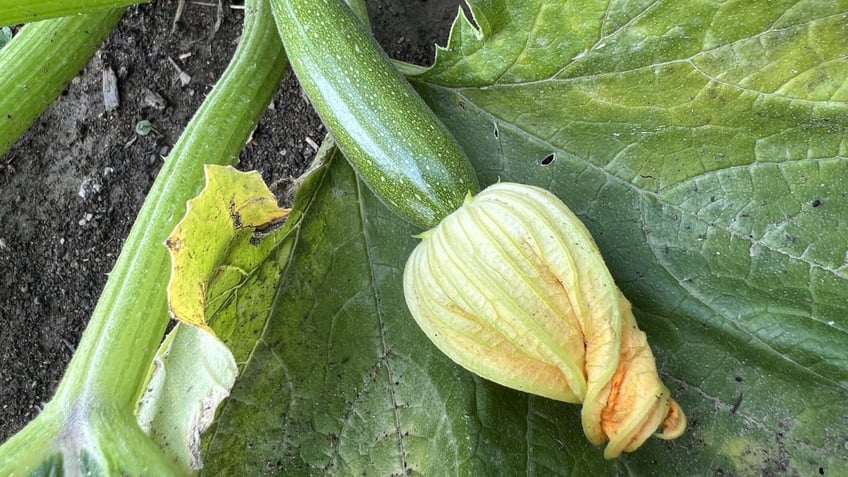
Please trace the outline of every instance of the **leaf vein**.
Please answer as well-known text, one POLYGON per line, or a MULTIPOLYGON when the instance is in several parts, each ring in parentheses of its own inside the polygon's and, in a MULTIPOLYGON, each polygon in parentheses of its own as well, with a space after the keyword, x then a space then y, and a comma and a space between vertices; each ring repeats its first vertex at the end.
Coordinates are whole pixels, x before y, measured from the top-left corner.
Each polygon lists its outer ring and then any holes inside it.
POLYGON ((526 53, 531 39, 538 26, 540 20, 543 7, 543 2, 540 2, 534 15, 533 22, 530 28, 528 29, 524 44, 520 52, 515 56, 513 60, 494 81, 494 84, 498 84, 503 77, 508 74, 511 69, 517 64, 526 53))
POLYGON ((385 320, 382 308, 378 305, 381 301, 381 291, 379 287, 377 275, 374 266, 375 260, 370 246, 371 240, 368 231, 368 225, 364 203, 364 193, 362 181, 357 176, 355 183, 360 215, 363 242, 370 276, 370 281, 374 299, 376 315, 378 322, 382 352, 384 358, 390 398, 390 403, 395 423, 395 428, 401 468, 399 475, 405 474, 408 468, 404 443, 404 434, 402 430, 394 375, 390 361, 392 352, 386 335, 385 320))

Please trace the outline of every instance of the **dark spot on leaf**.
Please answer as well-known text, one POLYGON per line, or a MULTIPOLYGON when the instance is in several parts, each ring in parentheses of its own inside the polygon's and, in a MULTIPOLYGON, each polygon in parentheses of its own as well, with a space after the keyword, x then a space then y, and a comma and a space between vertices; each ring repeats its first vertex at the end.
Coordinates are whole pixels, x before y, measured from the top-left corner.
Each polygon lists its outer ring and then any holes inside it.
POLYGON ((820 475, 825 475, 825 471, 824 468, 820 467, 819 467, 818 471, 820 475))
POLYGON ((494 129, 493 131, 495 138, 499 138, 499 129, 497 123, 494 124, 494 129))
POLYGON ((735 379, 736 382, 741 382, 739 383, 743 382, 743 377, 741 376, 736 376, 735 379))
POLYGON ((459 108, 464 111, 466 110, 466 104, 462 101, 461 100, 458 104, 459 108))
POLYGON ((234 199, 231 198, 229 202, 229 213, 232 220, 235 228, 238 229, 242 227, 241 218, 239 213, 235 207, 234 199))
MULTIPOLYGON (((255 226, 253 233, 250 239, 250 243, 253 245, 258 245, 266 237, 281 227, 286 223, 288 216, 284 216, 273 220, 267 223, 255 226)), ((240 222, 236 226, 240 226, 240 222)))
POLYGON ((556 157, 555 153, 551 153, 544 157, 539 163, 543 166, 547 166, 551 164, 555 161, 556 157))
POLYGON ((822 205, 822 201, 819 199, 814 199, 811 204, 813 208, 821 206, 822 205))

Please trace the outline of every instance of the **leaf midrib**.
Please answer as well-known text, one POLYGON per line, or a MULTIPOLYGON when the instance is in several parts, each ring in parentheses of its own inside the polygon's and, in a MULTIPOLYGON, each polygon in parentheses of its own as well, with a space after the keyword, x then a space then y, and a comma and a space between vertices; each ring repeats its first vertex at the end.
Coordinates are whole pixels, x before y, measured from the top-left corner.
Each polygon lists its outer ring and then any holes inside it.
POLYGON ((404 446, 404 434, 401 427, 401 420, 398 410, 398 402, 396 394, 395 385, 391 362, 391 348, 386 337, 385 322, 382 309, 379 305, 381 301, 381 294, 374 266, 375 261, 372 255, 371 239, 367 225, 363 184, 357 173, 354 181, 362 235, 363 246, 369 273, 369 282, 374 297, 375 315, 379 329, 380 341, 382 347, 381 356, 385 361, 385 366, 391 407, 394 420, 401 470, 397 475, 401 475, 409 469, 404 446))

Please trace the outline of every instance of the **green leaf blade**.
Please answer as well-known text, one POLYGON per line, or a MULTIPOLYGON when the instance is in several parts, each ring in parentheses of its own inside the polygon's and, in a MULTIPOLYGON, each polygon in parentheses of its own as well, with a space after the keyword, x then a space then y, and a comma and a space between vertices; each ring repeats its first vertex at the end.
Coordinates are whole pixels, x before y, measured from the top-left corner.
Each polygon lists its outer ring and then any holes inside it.
POLYGON ((227 451, 271 437, 282 446, 250 451, 243 468, 254 470, 275 455, 273 473, 331 474, 417 472, 422 474, 735 475, 839 475, 848 471, 846 400, 848 396, 848 262, 846 183, 848 171, 844 23, 848 2, 732 2, 721 5, 671 2, 609 2, 564 16, 539 15, 551 2, 470 2, 477 29, 461 16, 435 66, 415 79, 416 87, 469 153, 483 184, 513 180, 553 190, 586 223, 651 343, 662 376, 690 418, 689 430, 676 441, 649 440, 640 450, 608 463, 580 432, 578 407, 510 391, 474 377, 447 361, 412 324, 398 282, 406 256, 415 244, 408 229, 372 199, 343 165, 332 164, 304 216, 304 222, 263 333, 240 383, 244 392, 225 409, 215 443, 227 451), (525 45, 551 45, 559 38, 568 45, 546 56, 525 45), (270 389, 279 389, 274 405, 263 404, 270 389))
MULTIPOLYGON (((844 22, 831 5, 819 7, 806 3, 775 13, 768 4, 747 4, 748 22, 729 28, 723 19, 738 17, 739 4, 712 13, 716 19, 698 34, 712 50, 692 51, 680 41, 675 46, 647 33, 664 30, 674 4, 654 4, 637 15, 624 14, 611 5, 606 19, 620 18, 615 28, 602 28, 607 38, 553 77, 529 82, 493 85, 484 74, 474 86, 464 75, 478 67, 472 58, 461 64, 469 71, 456 72, 456 66, 438 64, 423 76, 419 89, 471 154, 484 184, 500 180, 526 182, 551 188, 588 223, 620 286, 640 310, 638 317, 673 381, 683 376, 680 402, 694 422, 680 443, 693 450, 698 440, 708 443, 700 463, 724 461, 725 468, 782 470, 807 468, 816 459, 844 469, 848 451, 825 438, 846 425, 836 404, 846 389, 846 245, 843 231, 848 209, 840 189, 848 169, 845 156, 846 104, 840 99, 844 67, 844 22), (751 367, 761 376, 751 390, 734 391, 735 381, 704 381, 705 377, 730 376, 751 367), (738 394, 755 412, 741 419, 733 412, 724 415, 702 403, 705 397, 721 394, 723 411, 733 410, 738 394), (814 434, 823 445, 797 453, 781 451, 775 435, 806 443, 814 434), (729 447, 718 446, 722 439, 748 428, 751 438, 729 447), (702 428, 704 415, 724 424, 706 438, 702 428), (681 351, 663 354, 664 333, 673 335, 681 351), (835 72, 831 78, 799 88, 800 78, 823 77, 822 71, 835 72), (796 418, 800 413, 816 425, 797 432, 796 418), (750 459, 752 449, 762 449, 772 461, 750 459), (786 64, 801 64, 803 71, 775 73, 786 64), (541 160, 553 154, 557 161, 544 167, 541 160), (691 347, 709 337, 709 348, 691 347), (645 52, 624 54, 627 45, 645 52), (648 42, 649 48, 632 41, 636 37, 648 42)), ((653 443, 627 460, 646 455, 672 466, 683 458, 675 452, 663 458, 653 443)), ((698 17, 697 10, 680 17, 684 23, 698 17)), ((492 48, 505 56, 510 53, 492 41, 492 48)))
MULTIPOLYGON (((537 435, 560 435, 560 429, 582 436, 577 408, 514 392, 475 377, 454 365, 429 342, 405 310, 401 286, 402 264, 414 244, 415 229, 389 212, 356 180, 352 171, 337 156, 331 165, 314 174, 324 174, 312 191, 300 191, 315 194, 296 233, 296 247, 265 328, 208 441, 206 474, 265 471, 272 474, 329 474, 334 475, 411 473, 429 475, 525 472, 526 466, 555 466, 573 443, 544 442, 553 449, 535 448, 530 459, 526 445, 517 446, 513 436, 526 434, 531 425, 537 435), (568 422, 553 412, 567 411, 568 422), (528 418, 524 412, 529 409, 535 413, 528 418)), ((575 443, 581 451, 591 447, 583 438, 575 443)), ((594 464, 604 462, 599 451, 590 458, 594 464)))

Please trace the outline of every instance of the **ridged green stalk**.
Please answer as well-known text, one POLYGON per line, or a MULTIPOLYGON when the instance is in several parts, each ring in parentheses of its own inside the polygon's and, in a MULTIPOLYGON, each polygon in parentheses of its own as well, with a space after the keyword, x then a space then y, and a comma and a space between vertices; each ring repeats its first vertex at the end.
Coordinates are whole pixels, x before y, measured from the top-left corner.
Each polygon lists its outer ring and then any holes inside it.
POLYGON ((52 18, 67 16, 75 16, 81 14, 93 13, 98 10, 115 9, 138 3, 146 3, 151 0, 78 0, 70 2, 66 0, 0 0, 0 26, 4 26, 41 21, 52 18))
POLYGON ((95 456, 108 475, 167 475, 166 469, 157 463, 161 458, 135 422, 134 411, 152 361, 169 319, 166 297, 166 287, 170 264, 164 241, 185 212, 186 201, 195 195, 204 185, 203 164, 236 164, 239 153, 283 77, 287 61, 274 25, 267 0, 247 1, 244 32, 233 59, 221 78, 188 125, 170 154, 151 189, 109 278, 79 345, 53 399, 37 418, 0 448, 0 475, 26 475, 34 470, 33 463, 61 451, 65 452, 65 472, 73 472, 85 464, 79 452, 95 450, 104 455, 95 456), (137 453, 136 458, 123 461, 119 457, 137 453))
POLYGON ((26 25, 0 52, 0 157, 27 130, 34 121, 59 95, 71 80, 89 60, 123 15, 124 9, 116 9, 39 22, 26 25))
POLYGON ((150 191, 110 276, 81 342, 57 393, 59 400, 82 394, 95 394, 101 399, 111 399, 123 405, 134 405, 150 363, 169 319, 165 289, 171 263, 163 243, 184 214, 186 201, 195 196, 204 184, 203 164, 233 165, 238 161, 238 154, 267 106, 283 75, 286 61, 265 0, 256 0, 246 8, 245 33, 231 63, 204 103, 191 120, 171 152, 150 191), (117 359, 121 360, 122 366, 109 366, 117 359))

